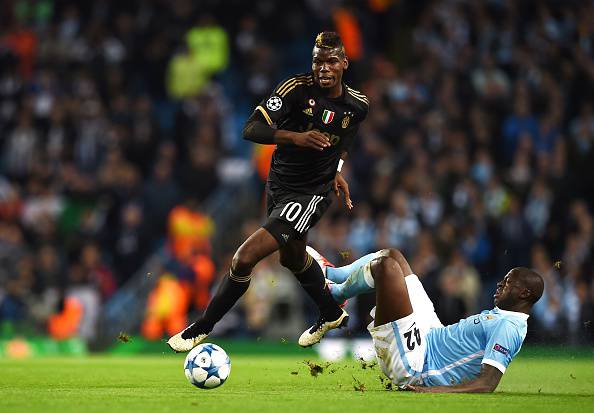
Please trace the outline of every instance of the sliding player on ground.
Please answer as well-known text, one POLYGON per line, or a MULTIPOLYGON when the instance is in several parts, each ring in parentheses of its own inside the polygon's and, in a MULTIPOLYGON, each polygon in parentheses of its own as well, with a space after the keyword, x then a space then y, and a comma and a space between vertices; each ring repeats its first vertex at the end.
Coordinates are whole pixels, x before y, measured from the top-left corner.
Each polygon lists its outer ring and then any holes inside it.
POLYGON ((376 294, 376 305, 371 314, 375 320, 367 327, 373 339, 375 352, 383 372, 396 384, 402 388, 419 392, 491 392, 495 390, 511 361, 519 352, 527 332, 527 321, 532 308, 542 295, 544 287, 543 278, 533 270, 522 267, 513 268, 498 283, 494 298, 494 308, 469 317, 451 325, 443 326, 435 312, 433 304, 427 295, 421 283, 402 254, 393 248, 364 256, 349 266, 333 268, 314 250, 309 251, 324 267, 331 291, 337 302, 374 290, 376 294))

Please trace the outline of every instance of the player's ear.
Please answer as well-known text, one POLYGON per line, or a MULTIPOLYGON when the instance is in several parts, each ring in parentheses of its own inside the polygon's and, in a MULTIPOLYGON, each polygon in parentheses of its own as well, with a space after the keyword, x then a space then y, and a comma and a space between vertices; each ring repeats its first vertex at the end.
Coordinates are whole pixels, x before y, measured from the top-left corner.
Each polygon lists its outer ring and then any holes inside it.
POLYGON ((525 299, 529 298, 532 294, 531 290, 527 288, 523 288, 520 294, 520 298, 525 299))
POLYGON ((348 68, 349 64, 348 57, 347 59, 346 54, 343 61, 343 70, 346 70, 348 68))

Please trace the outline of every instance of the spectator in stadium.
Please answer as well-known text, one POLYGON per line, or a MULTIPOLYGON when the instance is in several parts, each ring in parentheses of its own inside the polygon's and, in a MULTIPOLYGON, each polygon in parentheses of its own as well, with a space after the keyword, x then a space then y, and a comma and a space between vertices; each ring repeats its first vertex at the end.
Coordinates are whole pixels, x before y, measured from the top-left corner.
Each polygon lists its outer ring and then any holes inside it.
POLYGON ((118 285, 123 285, 142 265, 147 255, 146 250, 150 244, 150 239, 147 239, 147 235, 144 228, 143 222, 145 218, 141 206, 135 203, 130 203, 122 207, 120 223, 112 238, 114 243, 113 259, 118 285))

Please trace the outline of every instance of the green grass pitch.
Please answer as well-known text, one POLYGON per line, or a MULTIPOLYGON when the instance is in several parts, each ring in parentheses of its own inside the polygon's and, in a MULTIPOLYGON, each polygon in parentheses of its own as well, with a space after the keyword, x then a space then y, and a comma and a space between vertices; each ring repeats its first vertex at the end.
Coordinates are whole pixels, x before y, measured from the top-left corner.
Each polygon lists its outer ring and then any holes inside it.
POLYGON ((594 412, 594 361, 593 357, 560 357, 542 356, 520 357, 514 361, 494 394, 472 395, 430 395, 386 390, 382 384, 378 367, 364 366, 355 360, 333 363, 315 378, 301 356, 294 355, 276 356, 231 354, 232 366, 230 378, 222 387, 212 390, 196 389, 187 382, 182 367, 184 355, 166 355, 148 356, 93 356, 82 358, 36 358, 25 360, 0 359, 0 412, 187 412, 291 412, 295 411, 324 412, 456 412, 476 411, 487 412, 594 412))

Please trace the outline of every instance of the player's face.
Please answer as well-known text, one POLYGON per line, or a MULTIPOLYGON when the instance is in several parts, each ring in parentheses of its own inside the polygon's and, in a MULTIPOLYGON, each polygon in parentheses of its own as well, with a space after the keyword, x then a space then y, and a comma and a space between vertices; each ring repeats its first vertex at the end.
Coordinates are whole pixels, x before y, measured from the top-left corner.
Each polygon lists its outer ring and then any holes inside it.
POLYGON ((497 288, 494 297, 494 302, 496 306, 502 309, 506 309, 517 302, 523 289, 513 270, 507 273, 503 280, 497 283, 497 288))
POLYGON ((329 89, 335 87, 341 83, 343 71, 348 67, 348 60, 343 55, 340 48, 330 49, 314 47, 312 61, 312 69, 315 81, 317 82, 320 87, 329 89))

